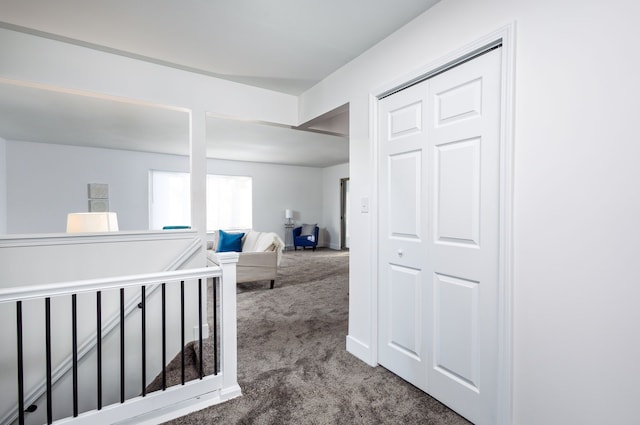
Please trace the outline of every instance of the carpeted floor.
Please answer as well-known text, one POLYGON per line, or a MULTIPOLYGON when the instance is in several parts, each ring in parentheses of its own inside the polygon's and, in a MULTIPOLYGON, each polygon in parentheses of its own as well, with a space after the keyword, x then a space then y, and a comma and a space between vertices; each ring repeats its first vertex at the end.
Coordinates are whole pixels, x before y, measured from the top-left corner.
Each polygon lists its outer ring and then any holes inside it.
POLYGON ((323 249, 312 250, 285 252, 274 290, 268 289, 269 282, 238 284, 238 380, 244 394, 240 397, 168 422, 174 425, 213 424, 468 424, 468 422, 437 401, 381 367, 372 368, 345 351, 348 315, 348 253, 323 249))

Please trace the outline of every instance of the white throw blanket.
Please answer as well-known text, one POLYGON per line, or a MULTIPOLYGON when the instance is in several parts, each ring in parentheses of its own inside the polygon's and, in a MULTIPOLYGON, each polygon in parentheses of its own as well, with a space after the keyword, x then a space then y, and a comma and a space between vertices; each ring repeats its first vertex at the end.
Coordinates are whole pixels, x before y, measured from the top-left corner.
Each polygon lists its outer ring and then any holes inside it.
POLYGON ((277 251, 277 265, 279 266, 281 260, 284 243, 280 237, 276 233, 270 232, 258 232, 250 230, 243 239, 242 252, 260 252, 277 251))

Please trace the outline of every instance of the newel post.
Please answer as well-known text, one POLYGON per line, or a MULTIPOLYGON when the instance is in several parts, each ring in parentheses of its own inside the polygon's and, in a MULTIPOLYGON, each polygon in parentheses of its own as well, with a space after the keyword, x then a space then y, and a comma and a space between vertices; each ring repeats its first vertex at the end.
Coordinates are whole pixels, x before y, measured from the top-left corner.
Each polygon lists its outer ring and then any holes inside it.
POLYGON ((236 266, 239 256, 237 252, 224 252, 217 254, 222 272, 220 288, 221 294, 220 300, 221 316, 221 369, 223 380, 221 394, 221 399, 228 399, 241 395, 241 390, 237 381, 237 303, 236 299, 237 295, 236 284, 236 266))

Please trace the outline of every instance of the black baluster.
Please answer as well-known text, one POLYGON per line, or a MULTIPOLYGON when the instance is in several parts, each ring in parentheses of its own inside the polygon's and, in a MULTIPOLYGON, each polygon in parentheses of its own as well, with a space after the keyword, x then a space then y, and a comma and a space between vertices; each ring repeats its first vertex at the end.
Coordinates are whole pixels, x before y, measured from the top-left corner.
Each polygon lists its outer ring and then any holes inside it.
POLYGON ((145 286, 141 286, 141 302, 142 306, 141 313, 141 318, 142 330, 141 328, 142 336, 141 346, 142 354, 142 397, 146 396, 146 313, 146 305, 145 286))
POLYGON ((102 340, 101 317, 101 291, 96 291, 96 326, 97 332, 96 341, 97 363, 97 410, 102 410, 102 340))
POLYGON ((18 391, 18 407, 19 425, 24 425, 24 421, 25 417, 24 412, 24 389, 23 370, 24 366, 23 361, 23 341, 22 318, 22 301, 16 301, 16 319, 17 341, 17 357, 18 391))
POLYGON ((167 386, 166 379, 166 326, 166 284, 162 282, 162 345, 162 363, 163 367, 162 372, 162 391, 166 390, 167 386))
POLYGON ((50 424, 53 422, 52 403, 52 387, 51 342, 51 322, 50 299, 48 296, 45 300, 45 323, 46 345, 45 349, 46 351, 46 379, 47 401, 47 423, 50 424))
POLYGON ((199 322, 199 376, 202 381, 203 378, 203 324, 202 317, 203 319, 202 296, 202 281, 201 277, 198 281, 198 300, 199 322))
POLYGON ((76 417, 78 416, 78 362, 77 329, 77 298, 76 294, 72 294, 72 359, 73 403, 73 416, 76 417))
POLYGON ((125 398, 125 293, 124 288, 120 288, 120 402, 124 404, 125 398))
POLYGON ((185 329, 184 331, 185 323, 185 311, 184 307, 185 303, 184 290, 184 281, 181 281, 181 348, 181 382, 183 386, 185 383, 185 329))

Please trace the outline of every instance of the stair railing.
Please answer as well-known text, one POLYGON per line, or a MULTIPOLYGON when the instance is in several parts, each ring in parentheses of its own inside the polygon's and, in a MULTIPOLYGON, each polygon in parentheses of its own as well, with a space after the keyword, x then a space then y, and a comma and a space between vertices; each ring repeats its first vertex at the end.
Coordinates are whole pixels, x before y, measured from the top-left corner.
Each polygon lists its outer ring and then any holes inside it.
POLYGON ((237 252, 221 255, 221 266, 130 276, 2 289, 0 293, 0 304, 14 304, 16 315, 16 345, 17 415, 5 423, 24 424, 30 406, 25 407, 25 395, 24 372, 29 359, 25 359, 23 350, 24 332, 23 303, 33 300, 44 300, 45 336, 43 343, 43 356, 46 366, 46 422, 84 424, 103 423, 158 423, 240 395, 240 389, 237 382, 236 279, 235 265, 238 257, 237 252), (54 386, 51 350, 51 299, 71 297, 73 386, 72 405, 54 409, 54 386), (81 294, 94 294, 96 314, 96 381, 95 408, 80 413, 78 387, 77 296, 81 294), (103 326, 101 322, 102 292, 117 290, 120 294, 120 401, 103 406, 102 360, 103 326), (147 394, 148 379, 146 371, 147 336, 146 289, 160 287, 162 295, 162 390, 147 394), (167 326, 165 288, 180 286, 180 319, 182 370, 179 385, 168 387, 166 383, 166 338, 167 326), (141 365, 126 365, 125 352, 125 290, 140 290, 141 335, 140 347, 141 353, 141 365), (190 290, 197 290, 198 358, 198 378, 189 382, 185 381, 185 346, 187 341, 185 329, 185 293, 190 290), (213 348, 213 374, 205 374, 203 347, 206 341, 202 331, 208 322, 204 314, 206 303, 206 284, 212 281, 214 290, 213 311, 214 325, 211 337, 213 348), (125 370, 138 370, 141 374, 141 386, 136 397, 125 398, 125 370))
MULTIPOLYGON (((51 382, 47 382, 46 377, 44 377, 26 393, 24 400, 25 405, 29 406, 27 411, 33 410, 40 400, 46 393, 49 386, 54 386, 68 374, 72 372, 73 361, 78 362, 82 362, 84 358, 94 352, 97 347, 97 340, 98 329, 81 341, 78 341, 77 350, 75 357, 70 354, 53 369, 51 382)), ((162 271, 174 271, 183 268, 201 248, 202 243, 200 239, 196 238, 162 271)), ((109 316, 103 317, 102 324, 100 331, 102 340, 108 337, 113 332, 119 329, 119 324, 125 322, 121 319, 122 311, 115 311, 109 316)), ((18 416, 19 409, 16 408, 0 416, 0 425, 8 424, 15 420, 18 416)), ((130 299, 125 303, 124 310, 125 318, 137 312, 139 302, 134 299, 130 299)), ((147 299, 152 296, 160 286, 156 285, 150 287, 146 294, 147 299)))

